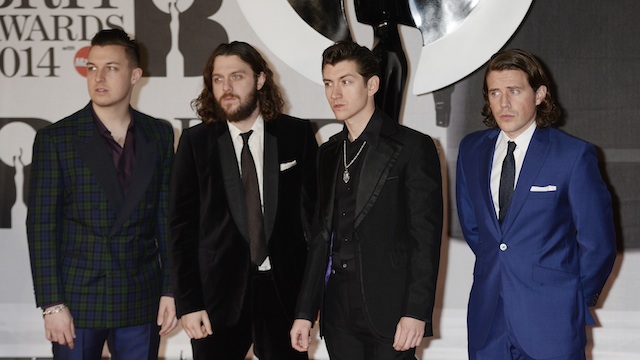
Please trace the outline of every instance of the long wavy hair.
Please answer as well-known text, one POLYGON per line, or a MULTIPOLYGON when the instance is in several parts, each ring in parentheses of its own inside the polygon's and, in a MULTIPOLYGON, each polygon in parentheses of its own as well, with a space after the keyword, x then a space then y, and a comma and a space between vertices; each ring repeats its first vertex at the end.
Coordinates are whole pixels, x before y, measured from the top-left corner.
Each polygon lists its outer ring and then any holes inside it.
POLYGON ((547 127, 556 123, 560 117, 561 113, 552 96, 552 85, 550 79, 540 61, 532 54, 526 51, 519 49, 509 49, 497 53, 492 56, 486 68, 484 79, 483 90, 484 104, 482 112, 484 118, 483 122, 489 127, 493 128, 498 127, 497 123, 491 111, 488 97, 487 76, 491 71, 519 70, 525 73, 530 86, 535 92, 541 86, 546 86, 547 90, 545 99, 537 106, 536 117, 536 124, 540 127, 547 127))
POLYGON ((249 65, 254 73, 255 79, 263 72, 265 76, 265 82, 263 86, 257 93, 258 101, 261 115, 265 121, 271 121, 281 114, 284 106, 284 100, 280 89, 273 79, 273 73, 266 62, 256 49, 244 42, 234 41, 230 43, 220 45, 210 54, 203 72, 203 88, 199 96, 191 102, 191 105, 203 122, 210 123, 217 121, 225 121, 218 110, 217 101, 214 96, 212 82, 213 64, 217 56, 238 56, 241 60, 249 65))

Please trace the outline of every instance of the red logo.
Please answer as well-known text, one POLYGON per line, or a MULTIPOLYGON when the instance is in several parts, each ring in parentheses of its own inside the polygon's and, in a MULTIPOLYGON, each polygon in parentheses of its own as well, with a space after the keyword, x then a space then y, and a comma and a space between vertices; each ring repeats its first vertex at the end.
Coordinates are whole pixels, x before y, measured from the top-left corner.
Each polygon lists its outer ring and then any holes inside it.
POLYGON ((84 77, 88 76, 87 75, 87 69, 88 55, 90 48, 90 46, 86 46, 77 51, 77 52, 74 58, 74 66, 77 72, 84 77))

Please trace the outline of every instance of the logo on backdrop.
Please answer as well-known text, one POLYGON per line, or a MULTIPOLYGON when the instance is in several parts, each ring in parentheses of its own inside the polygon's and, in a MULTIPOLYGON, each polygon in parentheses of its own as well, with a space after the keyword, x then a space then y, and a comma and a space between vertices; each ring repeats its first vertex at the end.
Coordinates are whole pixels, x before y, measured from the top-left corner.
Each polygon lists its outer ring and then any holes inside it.
POLYGON ((0 229, 24 227, 26 210, 26 199, 28 195, 28 177, 32 155, 32 146, 37 130, 49 124, 46 120, 34 118, 0 118, 0 144, 4 144, 0 148, 0 229))
POLYGON ((143 59, 147 62, 142 66, 147 76, 188 77, 201 76, 203 65, 208 57, 210 51, 222 43, 229 42, 227 33, 221 24, 209 19, 213 15, 220 9, 223 0, 137 0, 134 5, 135 15, 135 30, 136 38, 142 45, 144 54, 143 59))
POLYGON ((142 47, 145 76, 172 77, 199 76, 209 51, 221 43, 228 42, 227 33, 222 25, 210 19, 221 8, 222 0, 137 0, 133 2, 122 0, 47 0, 43 1, 27 0, 0 0, 0 78, 18 78, 61 77, 70 63, 82 74, 78 47, 86 47, 95 33, 106 28, 120 28, 134 35, 142 47), (127 24, 134 24, 131 30, 127 24))

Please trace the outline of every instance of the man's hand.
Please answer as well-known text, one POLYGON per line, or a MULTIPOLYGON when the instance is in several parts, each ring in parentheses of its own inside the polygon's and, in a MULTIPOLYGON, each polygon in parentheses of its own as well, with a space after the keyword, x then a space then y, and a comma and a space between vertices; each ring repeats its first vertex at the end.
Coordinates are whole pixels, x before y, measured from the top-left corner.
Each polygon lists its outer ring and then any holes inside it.
POLYGON ((205 310, 201 310, 184 315, 181 318, 182 326, 189 337, 193 339, 201 339, 213 334, 212 327, 208 315, 205 310))
MULTIPOLYGON (((58 343, 61 345, 67 345, 70 349, 74 349, 74 340, 76 336, 75 329, 72 316, 68 308, 65 307, 62 311, 56 313, 45 315, 44 318, 45 332, 47 340, 58 343)), ((49 310, 54 307, 51 307, 44 310, 49 310)))
POLYGON ((290 332, 291 344, 292 348, 300 352, 308 351, 310 343, 310 332, 312 324, 311 321, 306 320, 302 319, 295 319, 290 332))
POLYGON ((176 315, 176 309, 175 305, 174 298, 170 296, 162 296, 160 299, 158 315, 157 316, 157 325, 161 327, 159 333, 160 336, 166 335, 174 329, 178 325, 178 321, 176 315))
POLYGON ((393 348, 397 351, 405 351, 420 345, 424 335, 425 323, 424 321, 409 317, 402 317, 397 325, 394 339, 393 348))

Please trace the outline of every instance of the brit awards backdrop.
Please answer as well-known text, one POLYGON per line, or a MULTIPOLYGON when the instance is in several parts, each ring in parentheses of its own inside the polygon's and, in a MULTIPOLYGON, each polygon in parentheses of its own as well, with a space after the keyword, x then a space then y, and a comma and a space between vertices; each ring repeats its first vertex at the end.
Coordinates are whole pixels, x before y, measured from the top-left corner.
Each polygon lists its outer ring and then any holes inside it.
MULTIPOLYGON (((25 225, 32 145, 37 130, 72 113, 88 103, 84 68, 91 38, 103 28, 122 28, 142 43, 144 76, 133 97, 134 108, 172 123, 176 133, 199 122, 189 103, 201 90, 201 71, 210 52, 220 43, 239 39, 255 46, 268 59, 285 94, 287 113, 314 121, 320 144, 343 126, 334 121, 324 96, 320 69, 321 51, 336 40, 351 39, 371 48, 383 62, 385 73, 377 103, 401 123, 432 136, 439 144, 448 216, 443 244, 434 337, 427 340, 417 354, 422 359, 466 359, 466 304, 472 280, 473 255, 462 238, 456 216, 454 186, 458 143, 465 134, 483 128, 481 116, 483 65, 500 48, 522 48, 537 53, 551 72, 564 115, 561 129, 596 144, 604 176, 613 196, 619 251, 617 261, 595 314, 600 325, 589 329, 589 359, 637 359, 640 354, 640 305, 640 191, 635 180, 640 176, 640 151, 637 140, 640 133, 638 86, 640 82, 640 23, 636 18, 640 8, 639 1, 556 0, 197 0, 0 0, 0 358, 50 357, 50 344, 45 340, 42 318, 35 306, 28 256, 25 225)), ((190 344, 184 332, 178 329, 162 341, 161 354, 168 359, 191 358, 190 344)), ((315 359, 328 359, 322 340, 317 338, 309 355, 315 359)))

